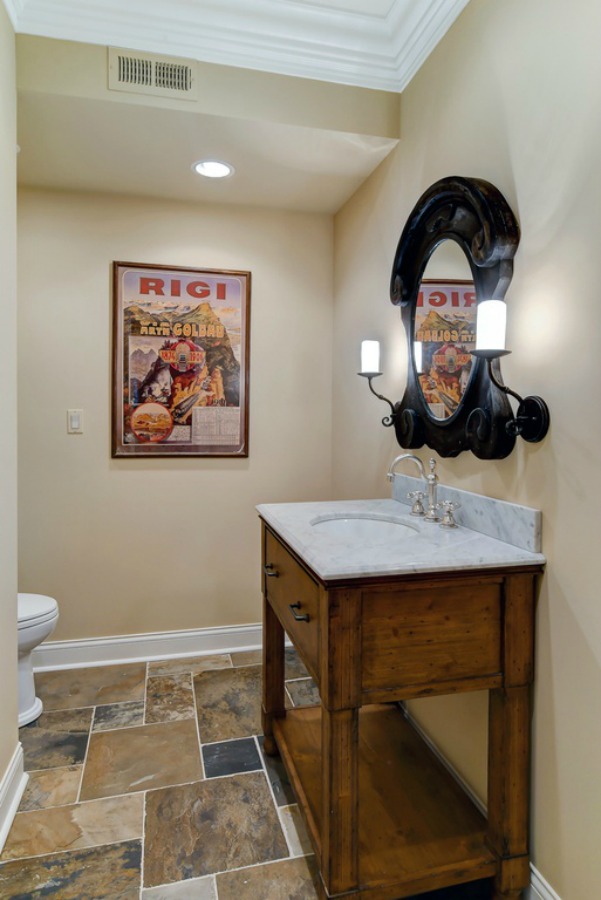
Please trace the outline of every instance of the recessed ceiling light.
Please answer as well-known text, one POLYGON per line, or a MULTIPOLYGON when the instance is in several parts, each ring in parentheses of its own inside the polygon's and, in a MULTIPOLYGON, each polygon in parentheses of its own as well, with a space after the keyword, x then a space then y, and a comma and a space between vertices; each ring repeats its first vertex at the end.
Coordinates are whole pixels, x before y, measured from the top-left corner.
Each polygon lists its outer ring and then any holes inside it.
POLYGON ((222 161, 208 159, 195 162, 192 166, 193 170, 200 175, 210 178, 224 178, 233 174, 235 170, 233 166, 222 161))

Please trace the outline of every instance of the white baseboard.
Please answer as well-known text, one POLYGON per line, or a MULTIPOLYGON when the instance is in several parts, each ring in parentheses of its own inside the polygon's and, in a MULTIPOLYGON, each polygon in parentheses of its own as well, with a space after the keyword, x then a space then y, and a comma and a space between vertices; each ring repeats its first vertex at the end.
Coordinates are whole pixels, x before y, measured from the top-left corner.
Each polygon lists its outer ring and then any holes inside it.
POLYGON ((531 884, 526 896, 526 900, 562 900, 559 896, 531 863, 531 884))
POLYGON ((262 629, 260 624, 244 625, 168 632, 150 633, 75 640, 43 642, 33 653, 33 663, 35 671, 47 671, 56 669, 75 668, 170 658, 248 650, 262 647, 262 629))
POLYGON ((404 714, 412 726, 435 756, 459 784, 481 813, 486 817, 487 811, 486 805, 465 780, 420 725, 408 710, 403 703, 401 704, 404 714))
POLYGON ((15 816, 28 780, 28 776, 24 771, 24 759, 22 745, 18 743, 10 763, 0 782, 0 852, 2 851, 15 816))
MULTIPOLYGON (((468 795, 476 807, 486 816, 486 804, 479 798, 468 784, 410 713, 405 707, 405 714, 413 727, 432 752, 468 795)), ((524 900, 562 900, 559 896, 531 863, 530 867, 531 873, 531 883, 524 893, 524 900)))

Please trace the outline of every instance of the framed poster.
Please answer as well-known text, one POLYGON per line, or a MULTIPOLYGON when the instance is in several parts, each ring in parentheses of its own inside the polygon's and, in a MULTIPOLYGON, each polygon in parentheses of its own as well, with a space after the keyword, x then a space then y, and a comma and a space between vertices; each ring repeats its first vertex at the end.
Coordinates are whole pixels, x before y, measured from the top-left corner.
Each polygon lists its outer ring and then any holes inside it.
POLYGON ((121 262, 113 262, 113 402, 112 457, 165 457, 169 456, 248 457, 248 424, 250 272, 193 269, 121 262))
POLYGON ((473 281, 448 280, 440 281, 424 279, 421 283, 415 311, 414 334, 414 356, 419 383, 430 412, 437 419, 448 419, 457 409, 469 382, 472 369, 471 350, 475 349, 477 299, 473 281))

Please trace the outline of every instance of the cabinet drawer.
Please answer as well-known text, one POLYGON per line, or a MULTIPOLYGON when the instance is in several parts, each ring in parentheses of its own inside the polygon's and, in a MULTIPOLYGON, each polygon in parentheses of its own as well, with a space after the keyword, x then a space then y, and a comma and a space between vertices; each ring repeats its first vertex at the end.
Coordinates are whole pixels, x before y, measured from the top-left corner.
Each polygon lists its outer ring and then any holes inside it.
POLYGON ((287 634, 295 646, 314 679, 319 683, 319 588, 317 584, 296 561, 285 548, 269 531, 265 529, 265 551, 263 585, 264 592, 287 634), (308 617, 308 621, 299 621, 296 617, 308 617))
POLYGON ((467 685, 475 679, 482 679, 482 687, 498 686, 502 680, 501 635, 501 587, 499 583, 478 583, 457 585, 450 582, 436 586, 383 591, 366 591, 363 596, 362 660, 362 689, 365 703, 372 691, 381 697, 385 691, 398 692, 400 696, 414 696, 448 692, 448 685, 463 682, 467 685))

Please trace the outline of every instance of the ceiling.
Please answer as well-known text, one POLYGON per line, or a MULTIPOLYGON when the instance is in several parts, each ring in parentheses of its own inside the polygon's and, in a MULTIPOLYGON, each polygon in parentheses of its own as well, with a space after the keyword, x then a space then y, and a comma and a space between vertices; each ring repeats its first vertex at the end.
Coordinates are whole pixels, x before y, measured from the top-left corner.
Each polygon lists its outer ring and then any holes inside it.
POLYGON ((96 190, 174 198, 268 206, 330 213, 337 211, 395 145, 400 135, 399 124, 390 127, 392 100, 398 109, 398 95, 470 0, 3 0, 18 35, 18 39, 19 135, 19 176, 21 183, 75 190, 96 190), (110 46, 200 61, 200 103, 171 103, 133 94, 117 96, 107 89, 106 48, 110 46), (191 173, 191 162, 211 154, 234 163, 236 174, 223 183, 207 183, 191 173), (213 97, 236 87, 238 104, 228 101, 213 109, 206 89, 210 84, 213 97), (272 108, 255 113, 256 99, 244 106, 252 91, 273 99, 272 108), (383 110, 380 121, 368 122, 367 103, 383 110), (90 50, 96 81, 92 87, 83 51, 90 50), (71 85, 59 71, 83 72, 71 85), (290 115, 281 112, 288 94, 290 115), (295 114, 312 106, 316 112, 295 114), (97 54, 102 47, 102 66, 97 54))

